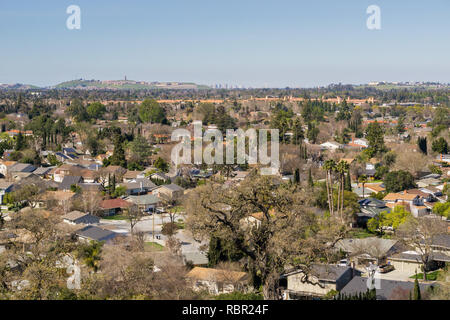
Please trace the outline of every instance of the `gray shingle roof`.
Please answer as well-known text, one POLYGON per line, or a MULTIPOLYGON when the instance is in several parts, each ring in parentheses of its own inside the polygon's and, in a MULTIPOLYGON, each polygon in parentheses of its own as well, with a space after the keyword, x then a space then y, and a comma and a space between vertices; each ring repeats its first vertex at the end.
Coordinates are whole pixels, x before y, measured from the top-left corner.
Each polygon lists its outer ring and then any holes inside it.
MULTIPOLYGON (((414 286, 414 281, 398 281, 392 280, 380 279, 379 289, 376 289, 377 297, 378 300, 388 300, 395 299, 395 293, 396 289, 407 290, 413 290, 414 286)), ((368 290, 367 283, 368 278, 357 276, 355 276, 340 292, 348 295, 352 295, 360 293, 364 293, 368 290)), ((427 288, 431 286, 430 284, 425 284, 421 283, 419 285, 423 293, 427 288)))
POLYGON ((100 241, 105 241, 113 238, 117 235, 115 232, 97 227, 95 226, 87 226, 75 232, 77 235, 86 238, 93 240, 100 241))
POLYGON ((38 167, 33 173, 37 175, 44 175, 46 174, 54 168, 55 167, 38 167))
POLYGON ((170 190, 171 191, 181 191, 185 190, 181 187, 175 184, 171 184, 167 185, 162 185, 161 188, 165 188, 170 190))
POLYGON ((36 168, 36 167, 30 164, 24 163, 16 163, 8 170, 11 172, 33 172, 36 168))
POLYGON ((440 247, 450 248, 450 234, 440 234, 442 235, 437 235, 433 237, 432 244, 436 246, 442 246, 440 247))
POLYGON ((147 195, 134 196, 130 196, 125 200, 128 200, 138 205, 147 205, 156 204, 161 201, 160 200, 157 196, 150 194, 145 194, 147 195))
POLYGON ((82 180, 80 176, 65 176, 62 181, 58 188, 60 190, 69 190, 72 185, 75 185, 81 182, 81 180, 82 180))
POLYGON ((78 211, 73 211, 66 214, 67 215, 62 216, 62 218, 70 221, 74 221, 75 220, 90 214, 78 211))

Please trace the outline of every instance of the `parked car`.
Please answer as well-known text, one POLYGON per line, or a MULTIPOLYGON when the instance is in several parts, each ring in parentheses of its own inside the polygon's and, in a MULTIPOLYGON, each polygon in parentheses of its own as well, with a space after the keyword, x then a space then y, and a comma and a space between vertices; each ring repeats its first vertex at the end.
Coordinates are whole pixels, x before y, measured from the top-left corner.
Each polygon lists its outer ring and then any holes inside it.
POLYGON ((387 273, 392 271, 395 270, 394 266, 392 265, 383 265, 378 267, 378 271, 381 273, 387 273))
POLYGON ((345 266, 343 267, 348 266, 350 265, 350 263, 347 259, 343 259, 339 261, 337 265, 340 266, 345 266))

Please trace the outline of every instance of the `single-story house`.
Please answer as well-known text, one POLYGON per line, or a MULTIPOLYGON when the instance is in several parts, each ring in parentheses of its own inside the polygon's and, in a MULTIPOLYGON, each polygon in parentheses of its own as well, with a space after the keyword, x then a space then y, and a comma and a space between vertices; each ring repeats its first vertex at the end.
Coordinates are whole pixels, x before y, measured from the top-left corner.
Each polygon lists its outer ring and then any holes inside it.
POLYGON ((11 192, 14 184, 5 180, 6 179, 0 179, 0 204, 3 204, 3 198, 7 192, 8 193, 11 192))
POLYGON ((132 203, 131 203, 120 198, 116 198, 118 199, 109 199, 103 200, 100 204, 99 209, 100 207, 100 212, 105 216, 109 216, 117 214, 121 212, 122 210, 127 209, 132 206, 132 203))
POLYGON ((71 203, 74 199, 76 195, 74 192, 68 191, 46 191, 35 204, 35 207, 39 208, 41 207, 45 207, 51 205, 52 202, 54 202, 61 206, 65 207, 70 206, 71 203))
POLYGON ((156 196, 152 194, 144 194, 146 195, 128 196, 126 199, 128 202, 137 205, 139 209, 143 211, 144 212, 153 212, 157 206, 158 206, 161 200, 156 196))
POLYGON ((133 195, 144 194, 152 191, 158 188, 158 186, 156 185, 150 180, 146 178, 137 178, 124 183, 122 183, 118 186, 122 186, 126 188, 126 191, 127 195, 133 195))
POLYGON ((25 172, 30 173, 36 170, 36 167, 33 165, 25 163, 16 163, 8 169, 8 173, 10 173, 25 172))
POLYGON ((71 187, 72 185, 76 185, 82 182, 82 180, 81 176, 64 176, 64 177, 61 183, 58 187, 58 190, 65 191, 71 191, 71 187))
POLYGON ((108 242, 115 238, 118 234, 112 231, 108 230, 98 227, 90 225, 89 225, 77 231, 76 230, 76 235, 80 240, 89 241, 104 241, 108 242))
POLYGON ((78 211, 73 211, 61 217, 62 218, 64 222, 72 225, 81 224, 92 224, 99 223, 100 219, 99 217, 91 215, 88 213, 86 213, 78 211))
POLYGON ((334 151, 343 147, 342 145, 336 142, 332 141, 327 141, 327 142, 320 144, 322 150, 327 150, 334 151))
POLYGON ((305 281, 305 273, 300 269, 294 270, 286 273, 281 277, 287 280, 287 286, 285 291, 284 289, 284 296, 286 300, 309 299, 319 298, 327 294, 329 291, 334 290, 339 291, 346 286, 356 273, 356 270, 348 266, 342 266, 322 264, 314 264, 311 269, 308 282, 305 281))
POLYGON ((44 179, 48 179, 49 177, 49 175, 50 171, 55 167, 39 167, 32 173, 44 179))
POLYGON ((187 279, 191 284, 194 290, 198 291, 203 290, 207 290, 211 294, 215 294, 228 293, 239 290, 240 291, 245 291, 248 285, 249 279, 249 275, 244 272, 233 271, 209 268, 198 267, 194 267, 186 276, 187 279))
POLYGON ((155 194, 159 197, 164 198, 168 198, 172 200, 175 200, 181 198, 184 194, 184 188, 181 187, 175 184, 170 184, 168 185, 163 185, 153 191, 153 194, 155 194))
POLYGON ((150 175, 150 177, 151 179, 163 181, 166 181, 170 178, 162 172, 157 172, 150 175))

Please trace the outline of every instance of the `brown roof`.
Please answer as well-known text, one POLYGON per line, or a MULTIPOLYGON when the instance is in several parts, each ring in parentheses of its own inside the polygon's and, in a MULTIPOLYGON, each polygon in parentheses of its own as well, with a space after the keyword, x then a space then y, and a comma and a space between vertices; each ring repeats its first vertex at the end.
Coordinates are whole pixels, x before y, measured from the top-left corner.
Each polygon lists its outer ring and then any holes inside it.
POLYGON ((418 194, 410 194, 403 192, 401 193, 390 193, 386 195, 383 199, 385 201, 391 201, 404 200, 411 201, 418 196, 416 195, 418 194))
POLYGON ((406 193, 411 194, 418 195, 423 198, 425 198, 429 196, 429 194, 422 191, 418 189, 411 189, 406 191, 408 192, 406 193))
POLYGON ((130 207, 133 204, 120 198, 116 198, 118 199, 111 199, 103 200, 100 205, 101 208, 104 209, 126 208, 130 207))
POLYGON ((123 176, 124 179, 132 179, 137 178, 137 176, 142 172, 140 171, 135 171, 127 170, 127 171, 123 176))
POLYGON ((376 184, 372 184, 368 183, 370 184, 365 184, 365 188, 371 189, 372 190, 376 192, 384 192, 385 190, 385 188, 381 186, 381 183, 376 184))
POLYGON ((247 280, 247 273, 243 272, 232 271, 226 270, 207 268, 199 267, 195 267, 185 276, 187 277, 196 280, 216 281, 225 282, 238 282, 247 280))
POLYGON ((68 191, 46 191, 42 196, 41 200, 45 201, 47 200, 51 200, 66 201, 71 199, 75 194, 74 192, 68 191))
POLYGON ((120 166, 110 165, 112 166, 105 167, 101 169, 107 172, 113 173, 118 172, 125 172, 126 170, 126 169, 120 166))

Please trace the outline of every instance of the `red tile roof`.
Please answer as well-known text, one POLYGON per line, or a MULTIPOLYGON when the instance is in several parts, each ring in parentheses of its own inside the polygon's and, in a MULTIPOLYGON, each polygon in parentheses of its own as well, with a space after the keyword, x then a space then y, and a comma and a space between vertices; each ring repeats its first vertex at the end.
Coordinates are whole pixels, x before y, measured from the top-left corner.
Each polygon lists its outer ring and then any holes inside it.
POLYGON ((131 203, 119 198, 115 199, 111 199, 103 200, 100 205, 101 208, 104 209, 126 208, 130 207, 133 204, 131 203))

